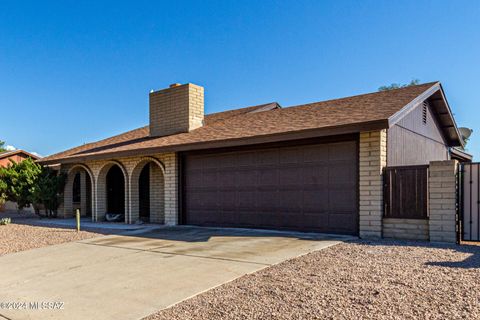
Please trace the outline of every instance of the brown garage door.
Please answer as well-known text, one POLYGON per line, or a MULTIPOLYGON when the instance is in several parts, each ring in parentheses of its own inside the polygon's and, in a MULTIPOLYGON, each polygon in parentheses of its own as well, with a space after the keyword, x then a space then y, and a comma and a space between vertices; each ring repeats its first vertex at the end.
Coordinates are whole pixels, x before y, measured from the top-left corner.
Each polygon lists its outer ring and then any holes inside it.
POLYGON ((186 154, 183 158, 183 223, 204 226, 221 226, 284 229, 349 234, 358 234, 358 219, 357 192, 358 188, 357 163, 357 141, 342 142, 236 151, 216 153, 186 154))

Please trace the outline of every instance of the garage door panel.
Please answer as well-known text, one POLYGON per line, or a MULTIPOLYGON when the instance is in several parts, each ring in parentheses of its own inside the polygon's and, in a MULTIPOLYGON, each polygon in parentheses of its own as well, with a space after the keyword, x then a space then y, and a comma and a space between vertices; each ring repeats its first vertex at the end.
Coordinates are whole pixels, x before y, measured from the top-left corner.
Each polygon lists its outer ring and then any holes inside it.
POLYGON ((221 170, 217 170, 217 174, 216 176, 217 182, 219 187, 231 187, 236 185, 237 183, 237 171, 235 170, 229 170, 223 169, 221 170))
POLYGON ((328 194, 328 200, 331 206, 336 208, 338 212, 339 211, 355 211, 357 206, 357 197, 347 190, 343 189, 337 190, 330 190, 328 194))
POLYGON ((327 163, 329 160, 329 149, 328 145, 322 144, 320 145, 307 146, 303 148, 303 162, 307 163, 311 162, 318 163, 327 163))
POLYGON ((236 191, 234 190, 228 191, 222 190, 224 191, 219 191, 217 194, 217 198, 218 204, 222 211, 223 210, 235 210, 236 206, 236 191))
POLYGON ((330 168, 326 165, 320 165, 316 164, 314 165, 306 165, 303 169, 303 174, 304 184, 307 185, 316 185, 320 186, 322 185, 327 186, 328 182, 329 172, 330 168))
POLYGON ((278 176, 279 176, 279 172, 278 168, 266 167, 267 168, 262 168, 258 170, 258 178, 257 185, 262 186, 278 186, 279 181, 278 176))
POLYGON ((251 209, 255 207, 256 199, 256 191, 250 189, 248 190, 236 191, 236 202, 237 208, 242 210, 245 209, 251 209))
MULTIPOLYGON (((304 212, 303 216, 302 217, 302 226, 306 229, 313 225, 317 226, 316 230, 317 230, 321 232, 328 232, 332 229, 329 223, 329 216, 327 212, 304 212)), ((337 230, 333 230, 331 231, 335 231, 337 230)))
POLYGON ((338 164, 334 167, 331 168, 328 173, 328 182, 330 185, 333 184, 355 184, 356 174, 356 168, 350 164, 346 163, 348 164, 338 164))
POLYGON ((250 169, 248 168, 242 168, 237 170, 235 179, 236 181, 236 185, 241 187, 246 186, 255 186, 257 182, 258 176, 258 174, 254 167, 250 169))
POLYGON ((265 190, 261 190, 257 191, 256 196, 256 205, 258 209, 263 211, 276 210, 279 208, 278 203, 278 193, 274 191, 267 189, 263 189, 265 190))
POLYGON ((309 190, 304 190, 303 195, 303 207, 305 211, 327 211, 329 208, 329 195, 328 190, 316 189, 309 190))
POLYGON ((333 213, 329 215, 329 217, 330 227, 338 232, 349 230, 356 227, 355 226, 354 222, 355 223, 351 218, 351 214, 353 213, 333 213))
POLYGON ((277 165, 279 162, 279 150, 277 149, 267 149, 263 150, 259 150, 256 155, 257 156, 255 164, 264 165, 277 165))
POLYGON ((281 186, 296 186, 303 185, 303 170, 301 167, 297 166, 287 165, 289 166, 282 166, 280 172, 278 176, 278 185, 281 186))
POLYGON ((279 164, 285 164, 296 165, 301 162, 302 162, 302 157, 298 156, 303 152, 301 148, 286 148, 280 151, 279 164))
POLYGON ((301 213, 303 202, 303 190, 294 189, 292 190, 284 190, 278 191, 278 205, 279 209, 283 212, 289 212, 293 211, 301 213))
POLYGON ((345 142, 240 151, 204 154, 186 155, 183 162, 184 181, 183 190, 184 204, 183 211, 185 224, 220 226, 275 228, 353 234, 358 233, 358 180, 357 143, 353 141, 345 142))
POLYGON ((248 151, 246 152, 238 152, 236 160, 236 163, 237 167, 251 167, 256 165, 256 153, 252 151, 248 151))
POLYGON ((349 163, 352 158, 356 158, 356 153, 357 151, 355 142, 353 142, 347 143, 344 142, 340 143, 335 143, 329 144, 328 150, 329 149, 328 155, 329 153, 329 161, 340 161, 345 160, 349 163))

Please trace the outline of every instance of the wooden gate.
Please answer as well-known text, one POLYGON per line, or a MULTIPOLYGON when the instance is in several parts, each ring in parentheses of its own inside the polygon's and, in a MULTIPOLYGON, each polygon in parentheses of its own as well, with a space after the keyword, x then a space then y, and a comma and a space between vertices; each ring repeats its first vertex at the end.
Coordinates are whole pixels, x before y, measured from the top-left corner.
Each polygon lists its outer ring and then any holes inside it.
POLYGON ((480 178, 480 163, 464 163, 460 165, 459 178, 459 187, 460 213, 459 229, 461 240, 468 241, 480 241, 480 190, 479 186, 480 178))
POLYGON ((384 181, 384 204, 385 208, 384 213, 384 218, 422 219, 428 219, 428 165, 418 165, 414 166, 390 167, 385 168, 384 181))

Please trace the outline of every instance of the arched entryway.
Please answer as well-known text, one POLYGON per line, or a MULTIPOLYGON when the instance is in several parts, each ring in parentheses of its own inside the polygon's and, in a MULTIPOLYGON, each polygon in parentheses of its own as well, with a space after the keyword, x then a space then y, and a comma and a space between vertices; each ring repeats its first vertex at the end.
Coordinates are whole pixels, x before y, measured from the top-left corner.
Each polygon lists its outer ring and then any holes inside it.
POLYGON ((132 203, 131 210, 130 223, 143 222, 160 223, 164 223, 164 164, 154 158, 146 158, 139 162, 132 171, 130 184, 131 188, 131 193, 132 203))
POLYGON ((107 197, 107 213, 116 214, 120 214, 125 215, 125 179, 122 171, 118 165, 113 165, 109 170, 106 177, 107 197))
POLYGON ((77 209, 79 209, 82 217, 91 217, 93 212, 93 177, 89 168, 84 165, 77 165, 72 167, 67 174, 64 196, 64 217, 70 217, 74 216, 77 209))
POLYGON ((98 208, 96 214, 96 221, 102 221, 106 220, 106 214, 119 214, 124 215, 124 219, 121 220, 126 222, 128 217, 127 202, 128 202, 126 190, 127 190, 127 176, 126 171, 121 164, 115 161, 113 161, 106 164, 100 171, 97 180, 97 186, 98 208))

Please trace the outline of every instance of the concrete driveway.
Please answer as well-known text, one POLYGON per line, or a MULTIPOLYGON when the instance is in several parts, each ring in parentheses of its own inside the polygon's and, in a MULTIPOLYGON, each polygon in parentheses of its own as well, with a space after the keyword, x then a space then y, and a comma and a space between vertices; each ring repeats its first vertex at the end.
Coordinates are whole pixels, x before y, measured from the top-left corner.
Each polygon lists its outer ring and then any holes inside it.
POLYGON ((297 256, 333 245, 346 238, 335 238, 317 234, 293 233, 239 229, 227 229, 184 227, 167 227, 136 235, 114 235, 58 245, 7 255, 0 257, 0 318, 15 319, 140 319, 160 309, 165 308, 207 290, 244 275, 297 256))

